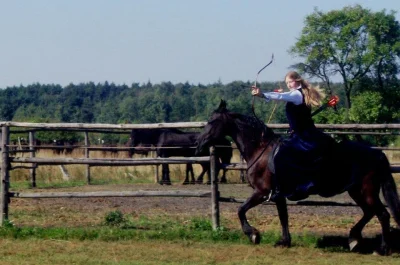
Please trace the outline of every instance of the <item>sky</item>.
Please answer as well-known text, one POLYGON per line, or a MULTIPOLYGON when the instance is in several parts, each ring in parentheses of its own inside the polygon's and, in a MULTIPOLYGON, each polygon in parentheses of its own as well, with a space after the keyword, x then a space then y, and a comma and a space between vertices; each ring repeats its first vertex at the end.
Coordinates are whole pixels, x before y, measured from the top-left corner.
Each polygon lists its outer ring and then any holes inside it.
MULTIPOLYGON (((143 84, 149 81, 154 84, 164 82, 198 84, 208 85, 217 82, 225 84, 235 81, 255 81, 258 71, 274 57, 274 62, 258 76, 258 81, 281 81, 291 65, 300 61, 288 53, 289 48, 295 44, 301 33, 305 17, 313 13, 315 8, 324 12, 358 4, 373 11, 400 11, 400 0, 366 0, 362 1, 330 0, 304 0, 300 1, 286 0, 88 0, 0 0, 0 88, 22 85, 26 86, 34 83, 67 85, 91 82, 100 83, 107 81, 116 85, 138 83, 143 84)), ((400 14, 396 13, 396 19, 400 22, 400 14)))

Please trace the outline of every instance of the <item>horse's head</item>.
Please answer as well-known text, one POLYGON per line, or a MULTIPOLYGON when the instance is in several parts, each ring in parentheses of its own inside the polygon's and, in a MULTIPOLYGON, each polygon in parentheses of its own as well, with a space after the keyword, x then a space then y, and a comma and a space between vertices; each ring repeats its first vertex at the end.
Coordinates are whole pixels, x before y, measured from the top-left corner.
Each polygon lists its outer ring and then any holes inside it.
POLYGON ((146 135, 145 130, 141 129, 133 129, 131 132, 129 142, 128 141, 129 147, 134 147, 129 150, 129 156, 131 156, 134 154, 148 155, 148 151, 144 149, 141 148, 146 147, 150 146, 148 145, 146 145, 146 135))
POLYGON ((229 133, 230 121, 227 115, 230 112, 226 108, 226 102, 222 100, 217 110, 214 111, 204 129, 202 133, 198 137, 196 142, 197 146, 196 152, 197 154, 201 153, 204 148, 214 144, 217 139, 221 139, 230 134, 229 133))
POLYGON ((222 100, 217 110, 214 111, 203 131, 198 138, 197 143, 197 148, 196 152, 199 153, 207 146, 215 145, 217 140, 229 135, 236 144, 242 154, 249 157, 256 151, 265 144, 270 142, 270 141, 275 135, 271 129, 266 126, 263 122, 252 116, 248 116, 228 111, 226 107, 226 102, 222 100))

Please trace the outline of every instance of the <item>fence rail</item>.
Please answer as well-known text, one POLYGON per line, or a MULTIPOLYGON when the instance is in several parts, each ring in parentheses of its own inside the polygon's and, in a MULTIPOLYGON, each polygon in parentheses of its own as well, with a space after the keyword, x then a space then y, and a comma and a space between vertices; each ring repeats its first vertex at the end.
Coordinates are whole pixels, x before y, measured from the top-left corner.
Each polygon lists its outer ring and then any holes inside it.
POLYGON ((75 158, 20 158, 22 157, 16 158, 11 157, 9 162, 22 163, 32 163, 40 165, 68 165, 75 164, 97 166, 128 166, 149 165, 172 164, 179 164, 194 163, 209 162, 210 158, 208 157, 197 157, 175 158, 147 158, 125 159, 104 159, 75 158))
MULTIPOLYGON (((37 129, 79 129, 83 130, 90 129, 121 129, 123 130, 140 129, 174 128, 203 128, 208 122, 187 122, 165 123, 134 124, 97 124, 75 123, 39 123, 17 122, 4 122, 4 121, 0 123, 0 127, 15 127, 37 129)), ((400 130, 400 124, 316 124, 316 127, 321 129, 364 130, 382 130, 386 129, 393 130, 400 130)), ((272 129, 289 129, 289 124, 267 124, 268 127, 272 129)))
POLYGON ((19 198, 80 198, 103 197, 156 197, 154 196, 161 197, 211 197, 211 191, 187 191, 175 190, 173 191, 107 191, 85 192, 47 192, 43 193, 15 192, 9 192, 10 197, 19 198))

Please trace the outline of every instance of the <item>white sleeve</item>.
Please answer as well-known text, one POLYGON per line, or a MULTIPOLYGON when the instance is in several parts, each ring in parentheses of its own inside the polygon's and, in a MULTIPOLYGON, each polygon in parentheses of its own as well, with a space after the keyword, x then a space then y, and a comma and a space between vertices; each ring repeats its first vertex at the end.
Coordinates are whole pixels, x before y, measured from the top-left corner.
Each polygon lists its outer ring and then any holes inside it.
POLYGON ((270 99, 280 101, 291 102, 295 104, 296 105, 300 105, 303 101, 303 97, 301 93, 298 89, 287 92, 281 93, 275 92, 271 92, 263 93, 267 101, 272 100, 270 99))

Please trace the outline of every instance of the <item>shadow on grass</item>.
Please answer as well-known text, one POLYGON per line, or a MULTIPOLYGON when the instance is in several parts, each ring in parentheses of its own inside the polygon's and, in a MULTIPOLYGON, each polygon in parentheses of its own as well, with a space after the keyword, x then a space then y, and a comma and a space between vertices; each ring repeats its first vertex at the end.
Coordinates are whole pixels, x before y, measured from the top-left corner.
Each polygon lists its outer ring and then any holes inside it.
MULTIPOLYGON (((341 252, 345 249, 349 250, 348 237, 342 236, 323 236, 317 243, 317 248, 327 249, 334 252, 341 252)), ((381 241, 381 233, 372 238, 365 238, 359 243, 354 251, 358 253, 365 254, 370 254, 379 248, 381 241)), ((393 253, 400 253, 400 229, 396 229, 392 228, 390 236, 391 244, 393 253)))

